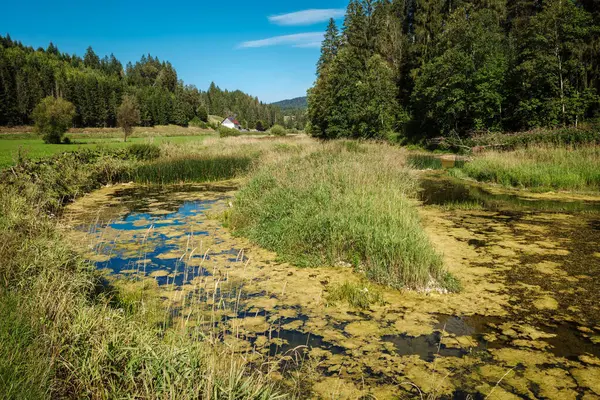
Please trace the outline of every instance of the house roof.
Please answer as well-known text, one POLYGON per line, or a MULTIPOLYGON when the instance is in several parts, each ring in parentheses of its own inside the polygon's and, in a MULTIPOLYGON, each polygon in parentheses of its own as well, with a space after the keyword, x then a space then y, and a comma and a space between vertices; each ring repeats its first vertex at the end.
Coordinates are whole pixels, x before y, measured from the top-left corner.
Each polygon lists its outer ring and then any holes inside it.
POLYGON ((240 125, 240 123, 235 119, 231 117, 229 117, 225 118, 222 122, 222 123, 228 120, 235 124, 236 125, 240 125))

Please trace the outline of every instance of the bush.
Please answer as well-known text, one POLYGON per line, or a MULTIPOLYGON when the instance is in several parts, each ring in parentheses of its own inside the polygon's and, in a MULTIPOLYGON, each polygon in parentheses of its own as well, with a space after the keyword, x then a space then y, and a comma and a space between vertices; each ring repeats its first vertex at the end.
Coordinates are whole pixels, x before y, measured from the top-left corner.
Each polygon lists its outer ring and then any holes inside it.
POLYGON ((194 117, 193 119, 189 121, 189 126, 197 127, 203 129, 208 129, 208 124, 197 117, 194 117))
POLYGON ((197 118, 201 121, 206 123, 209 121, 209 117, 208 112, 205 106, 202 105, 197 108, 196 113, 197 117, 193 117, 196 118, 197 118))
POLYGON ((71 125, 75 112, 75 108, 73 104, 61 98, 55 98, 50 96, 45 98, 37 105, 33 111, 32 116, 35 122, 37 132, 42 135, 45 142, 52 144, 60 144, 64 134, 71 125))
POLYGON ((286 129, 282 126, 277 124, 270 128, 270 132, 272 135, 279 136, 285 136, 287 133, 286 129))
POLYGON ((159 158, 161 153, 160 149, 157 145, 153 144, 133 144, 128 147, 127 151, 129 157, 138 160, 153 160, 159 158))
POLYGON ((220 125, 218 129, 219 135, 221 137, 227 137, 240 136, 241 132, 236 129, 228 128, 224 126, 220 125))
POLYGON ((260 132, 263 132, 267 129, 265 129, 265 125, 262 120, 261 122, 260 120, 256 122, 255 129, 260 132))

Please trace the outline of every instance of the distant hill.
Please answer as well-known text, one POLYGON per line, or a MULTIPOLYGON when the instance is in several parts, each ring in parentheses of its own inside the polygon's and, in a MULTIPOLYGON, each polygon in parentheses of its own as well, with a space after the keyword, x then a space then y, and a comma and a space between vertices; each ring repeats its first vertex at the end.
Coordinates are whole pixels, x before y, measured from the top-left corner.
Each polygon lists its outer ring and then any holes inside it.
POLYGON ((307 107, 307 97, 305 96, 303 97, 299 97, 292 99, 284 100, 277 102, 271 104, 276 106, 280 107, 282 110, 299 109, 306 109, 307 107))

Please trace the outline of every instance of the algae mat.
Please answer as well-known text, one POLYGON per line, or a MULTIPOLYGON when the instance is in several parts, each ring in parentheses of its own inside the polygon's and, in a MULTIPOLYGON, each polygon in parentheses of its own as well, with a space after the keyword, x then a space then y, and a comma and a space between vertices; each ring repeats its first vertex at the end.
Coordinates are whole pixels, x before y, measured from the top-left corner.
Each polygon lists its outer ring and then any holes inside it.
POLYGON ((443 211, 433 205, 422 208, 423 219, 432 240, 440 250, 450 271, 461 280, 465 290, 458 294, 404 292, 369 285, 382 293, 384 303, 358 310, 344 304, 328 304, 327 293, 331 285, 347 282, 364 283, 362 275, 344 267, 298 268, 278 261, 276 255, 235 237, 214 218, 232 205, 236 183, 226 182, 221 184, 159 188, 124 185, 104 188, 68 206, 63 221, 68 233, 86 256, 114 282, 148 282, 170 312, 169 329, 205 331, 206 340, 220 340, 286 385, 300 398, 410 398, 424 393, 439 398, 575 398, 593 398, 600 395, 600 361, 597 343, 600 337, 598 299, 598 249, 592 251, 599 239, 594 215, 511 213, 480 211, 443 211))

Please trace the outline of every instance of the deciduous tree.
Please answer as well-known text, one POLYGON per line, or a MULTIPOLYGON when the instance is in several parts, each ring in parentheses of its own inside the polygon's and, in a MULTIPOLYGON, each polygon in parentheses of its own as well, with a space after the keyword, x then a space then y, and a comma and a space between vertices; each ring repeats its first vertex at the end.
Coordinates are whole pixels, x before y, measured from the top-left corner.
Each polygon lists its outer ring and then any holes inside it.
POLYGON ((62 142, 64 133, 68 130, 71 125, 75 112, 75 108, 72 103, 61 98, 55 98, 50 96, 43 99, 35 108, 32 115, 38 133, 42 135, 45 142, 52 144, 58 144, 62 142))
POLYGON ((128 137, 133 131, 134 127, 140 124, 140 111, 138 107, 136 99, 130 95, 125 95, 121 104, 118 110, 117 117, 118 125, 122 128, 124 135, 124 141, 126 142, 128 137))

